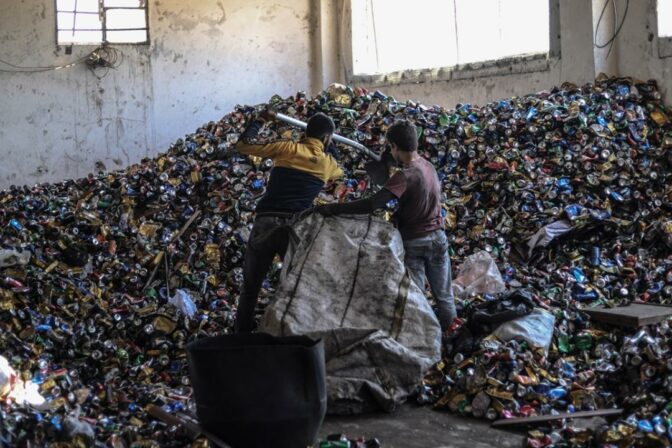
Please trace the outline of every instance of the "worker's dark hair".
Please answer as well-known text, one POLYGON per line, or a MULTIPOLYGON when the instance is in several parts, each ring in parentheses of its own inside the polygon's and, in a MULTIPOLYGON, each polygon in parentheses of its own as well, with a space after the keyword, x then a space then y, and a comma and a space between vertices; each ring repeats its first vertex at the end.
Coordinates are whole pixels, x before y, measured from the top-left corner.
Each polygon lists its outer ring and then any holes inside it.
POLYGON ((307 123, 306 136, 309 137, 316 138, 321 140, 325 137, 333 134, 335 127, 333 120, 328 116, 322 113, 317 113, 310 117, 307 123))
POLYGON ((386 134, 387 142, 396 144, 399 150, 407 152, 412 152, 417 150, 418 146, 418 141, 415 124, 408 120, 399 120, 391 125, 386 134))

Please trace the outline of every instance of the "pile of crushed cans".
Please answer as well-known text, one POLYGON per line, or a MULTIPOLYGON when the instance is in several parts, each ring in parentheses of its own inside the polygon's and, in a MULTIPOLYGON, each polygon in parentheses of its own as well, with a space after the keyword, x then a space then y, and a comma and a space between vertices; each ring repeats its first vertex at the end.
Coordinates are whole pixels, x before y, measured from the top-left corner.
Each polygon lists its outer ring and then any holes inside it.
MULTIPOLYGON (((300 93, 290 98, 273 97, 269 101, 278 111, 304 121, 317 111, 333 117, 338 133, 381 153, 386 130, 396 119, 408 118, 417 125, 421 154, 436 166, 443 186, 445 222, 455 271, 466 257, 483 249, 496 261, 508 290, 521 290, 556 317, 553 339, 548 351, 517 340, 505 342, 491 336, 458 330, 448 345, 445 359, 431 370, 417 394, 417 401, 466 415, 492 419, 621 407, 626 411, 616 422, 588 426, 572 420, 528 433, 529 446, 612 445, 669 445, 672 441, 672 332, 666 322, 632 330, 594 324, 582 310, 598 305, 617 306, 636 301, 672 304, 672 125, 672 111, 662 103, 655 83, 623 78, 600 78, 593 84, 578 86, 568 84, 535 94, 496 101, 481 107, 460 103, 453 109, 398 101, 382 93, 335 85, 312 98, 300 93)), ((13 186, 0 193, 0 420, 0 446, 111 447, 197 446, 180 429, 149 417, 146 407, 156 404, 171 413, 194 413, 184 345, 198 338, 231 332, 242 278, 242 265, 257 201, 264 193, 273 162, 239 155, 234 146, 250 118, 267 105, 243 106, 174 143, 167 152, 117 172, 92 174, 82 179, 30 186, 13 186)), ((365 171, 366 157, 355 149, 339 145, 339 160, 346 178, 328 184, 317 202, 352 201, 376 191, 365 171)), ((300 138, 301 131, 275 121, 262 129, 261 139, 300 138)), ((459 304, 464 318, 475 305, 501 300, 500 294, 471 296, 459 304)), ((262 289, 262 305, 271 299, 282 264, 278 259, 262 289)))

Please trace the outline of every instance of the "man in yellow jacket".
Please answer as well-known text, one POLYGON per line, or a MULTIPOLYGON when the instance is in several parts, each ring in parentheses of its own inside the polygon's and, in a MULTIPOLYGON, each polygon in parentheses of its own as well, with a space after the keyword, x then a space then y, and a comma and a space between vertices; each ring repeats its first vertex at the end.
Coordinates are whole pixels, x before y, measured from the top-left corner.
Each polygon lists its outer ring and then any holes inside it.
POLYGON ((290 140, 282 140, 265 144, 254 142, 265 121, 274 119, 276 113, 271 109, 267 109, 248 125, 235 148, 242 154, 272 159, 274 163, 265 194, 257 204, 255 221, 248 243, 245 256, 243 285, 239 299, 235 327, 236 333, 251 332, 254 326, 254 312, 259 292, 264 279, 276 255, 284 256, 289 242, 289 227, 294 215, 312 207, 315 199, 327 181, 339 178, 343 175, 335 160, 326 150, 330 145, 335 126, 331 118, 321 113, 314 114, 308 121, 304 139, 297 142, 290 140))

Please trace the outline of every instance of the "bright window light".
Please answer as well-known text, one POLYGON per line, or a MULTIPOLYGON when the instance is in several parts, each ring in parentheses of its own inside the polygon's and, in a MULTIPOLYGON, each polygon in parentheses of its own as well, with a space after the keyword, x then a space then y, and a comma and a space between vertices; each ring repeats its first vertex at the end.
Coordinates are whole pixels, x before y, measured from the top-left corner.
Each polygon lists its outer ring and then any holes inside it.
POLYGON ((658 28, 658 33, 659 37, 667 37, 672 36, 672 0, 658 0, 657 6, 658 28))
POLYGON ((146 43, 148 39, 146 0, 56 0, 57 22, 57 37, 59 45, 78 44, 87 45, 105 43, 146 43))
POLYGON ((545 0, 413 0, 352 0, 352 22, 353 68, 355 74, 377 74, 410 69, 438 68, 525 55, 548 53, 550 44, 549 25, 549 2, 545 0))
POLYGON ((353 37, 353 52, 355 73, 383 73, 406 69, 430 68, 451 65, 456 58, 455 36, 452 17, 454 13, 452 1, 440 0, 415 0, 411 2, 404 0, 352 0, 353 37), (445 51, 435 51, 441 46, 445 51))

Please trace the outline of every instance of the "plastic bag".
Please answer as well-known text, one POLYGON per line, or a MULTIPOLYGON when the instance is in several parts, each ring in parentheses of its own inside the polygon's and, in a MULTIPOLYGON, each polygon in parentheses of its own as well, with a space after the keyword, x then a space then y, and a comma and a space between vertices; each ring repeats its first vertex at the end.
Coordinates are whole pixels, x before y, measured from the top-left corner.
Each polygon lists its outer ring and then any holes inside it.
POLYGON ((169 299, 169 303, 173 305, 189 318, 193 317, 197 311, 197 308, 194 302, 188 292, 182 289, 177 289, 175 295, 169 299))
POLYGON ((475 335, 483 335, 492 333, 502 323, 528 315, 535 309, 534 295, 529 291, 522 289, 518 289, 502 296, 494 300, 490 300, 479 303, 473 303, 466 308, 467 324, 471 331, 475 335))
POLYGON ((14 387, 17 380, 17 376, 15 371, 9 364, 8 360, 4 357, 0 355, 0 398, 6 397, 11 391, 14 387))
POLYGON ((0 356, 0 398, 4 401, 21 405, 27 405, 38 410, 49 410, 50 404, 40 393, 39 385, 34 383, 30 380, 26 381, 21 380, 4 356, 0 356))
POLYGON ((503 341, 513 340, 524 340, 534 347, 543 347, 547 352, 551 343, 553 334, 555 317, 549 312, 539 308, 535 308, 530 314, 504 323, 497 328, 492 334, 503 341))
POLYGON ((559 220, 545 226, 540 229, 531 237, 527 243, 529 249, 528 252, 528 257, 532 255, 533 250, 537 247, 545 247, 553 240, 562 235, 572 230, 573 228, 572 224, 566 220, 559 220))
POLYGON ((460 269, 459 274, 453 282, 453 296, 460 298, 467 298, 473 294, 492 294, 504 292, 506 287, 495 261, 487 251, 480 251, 466 258, 460 269))

